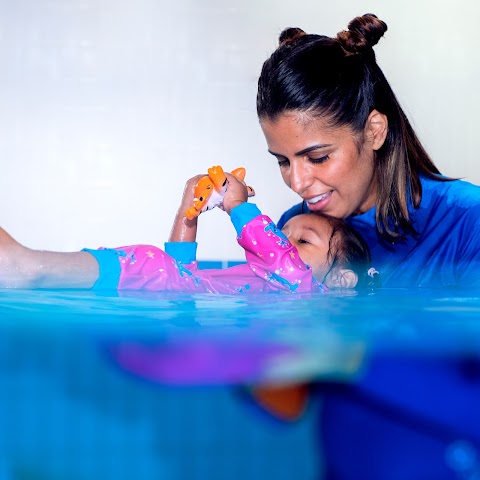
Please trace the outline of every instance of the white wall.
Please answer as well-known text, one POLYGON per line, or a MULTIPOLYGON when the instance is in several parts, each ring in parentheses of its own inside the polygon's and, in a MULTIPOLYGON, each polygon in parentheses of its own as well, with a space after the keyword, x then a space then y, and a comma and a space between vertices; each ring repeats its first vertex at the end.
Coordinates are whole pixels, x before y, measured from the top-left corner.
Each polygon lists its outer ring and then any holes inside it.
MULTIPOLYGON (((377 58, 424 143, 443 172, 480 183, 477 145, 480 73, 476 22, 480 11, 477 0, 379 2, 374 0, 280 2, 272 0, 176 0, 0 0, 0 224, 20 241, 34 248, 69 250, 103 245, 114 246, 135 243, 164 244, 186 179, 216 163, 230 169, 241 165, 247 167, 247 180, 257 191, 257 204, 274 219, 297 199, 282 183, 274 159, 268 154, 255 114, 256 81, 262 62, 275 48, 279 32, 286 26, 299 26, 310 32, 334 35, 354 16, 372 11, 388 23, 389 30, 376 49, 377 58)), ((201 216, 199 259, 242 259, 242 252, 236 244, 232 227, 223 212, 215 211, 201 216)))

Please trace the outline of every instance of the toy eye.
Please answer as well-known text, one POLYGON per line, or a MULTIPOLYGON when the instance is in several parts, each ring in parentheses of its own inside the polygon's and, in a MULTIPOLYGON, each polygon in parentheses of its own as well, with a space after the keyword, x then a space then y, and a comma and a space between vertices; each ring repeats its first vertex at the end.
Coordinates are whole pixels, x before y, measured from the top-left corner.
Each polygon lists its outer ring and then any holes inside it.
POLYGON ((199 197, 199 201, 203 201, 203 197, 199 197))
POLYGON ((213 187, 210 185, 209 185, 207 186, 207 190, 209 190, 213 187))

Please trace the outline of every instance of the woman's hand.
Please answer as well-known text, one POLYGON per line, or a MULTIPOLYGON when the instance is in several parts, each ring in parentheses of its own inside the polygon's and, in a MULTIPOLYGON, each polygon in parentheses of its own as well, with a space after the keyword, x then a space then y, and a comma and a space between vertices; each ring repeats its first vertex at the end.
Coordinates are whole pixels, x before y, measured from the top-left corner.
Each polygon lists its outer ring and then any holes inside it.
POLYGON ((248 191, 247 187, 245 183, 229 173, 225 172, 226 178, 227 176, 228 186, 223 202, 223 209, 230 215, 232 209, 241 204, 247 202, 248 198, 248 191))

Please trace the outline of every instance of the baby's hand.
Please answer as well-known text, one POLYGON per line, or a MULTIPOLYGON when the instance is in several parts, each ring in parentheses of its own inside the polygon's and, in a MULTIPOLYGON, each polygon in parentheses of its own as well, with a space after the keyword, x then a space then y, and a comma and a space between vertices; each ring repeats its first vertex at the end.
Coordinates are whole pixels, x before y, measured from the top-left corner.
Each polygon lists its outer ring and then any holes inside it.
POLYGON ((223 209, 230 215, 232 209, 241 204, 247 202, 248 198, 248 189, 245 183, 229 173, 225 172, 227 179, 228 183, 228 187, 225 195, 223 201, 223 209))
POLYGON ((185 185, 180 206, 180 210, 184 212, 188 208, 192 206, 195 195, 195 188, 198 182, 202 178, 207 174, 198 174, 187 181, 185 185))

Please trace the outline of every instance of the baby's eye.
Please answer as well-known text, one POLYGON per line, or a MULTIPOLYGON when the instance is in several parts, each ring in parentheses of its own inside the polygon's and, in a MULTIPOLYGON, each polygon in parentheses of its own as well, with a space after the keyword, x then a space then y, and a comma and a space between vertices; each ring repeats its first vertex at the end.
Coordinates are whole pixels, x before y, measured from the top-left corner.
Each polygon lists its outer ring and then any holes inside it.
POLYGON ((318 157, 308 157, 308 159, 311 163, 318 164, 324 163, 326 161, 330 158, 329 155, 324 155, 326 156, 318 157))
POLYGON ((301 239, 300 238, 299 243, 305 244, 308 244, 309 242, 303 239, 301 239))

